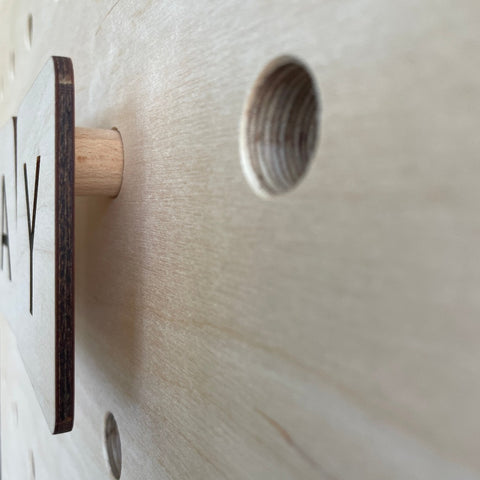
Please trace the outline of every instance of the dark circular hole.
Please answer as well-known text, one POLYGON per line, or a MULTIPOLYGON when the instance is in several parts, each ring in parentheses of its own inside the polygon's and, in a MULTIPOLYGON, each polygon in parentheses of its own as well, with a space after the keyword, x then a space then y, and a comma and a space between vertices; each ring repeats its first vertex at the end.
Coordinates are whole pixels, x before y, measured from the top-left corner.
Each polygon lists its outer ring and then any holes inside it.
POLYGON ((13 52, 10 52, 9 63, 9 73, 11 78, 13 79, 15 76, 16 61, 15 60, 15 52, 11 51, 13 52))
POLYGON ((112 413, 108 413, 105 422, 105 443, 108 460, 111 472, 115 479, 119 479, 121 474, 122 462, 122 458, 120 437, 117 423, 112 413))
POLYGON ((26 45, 29 50, 32 47, 33 35, 33 18, 32 14, 29 14, 27 18, 27 24, 25 40, 26 45))
POLYGON ((32 450, 29 451, 30 467, 30 478, 33 480, 35 480, 36 476, 35 459, 34 455, 32 450))
POLYGON ((269 63, 258 78, 249 97, 243 119, 242 138, 242 163, 247 179, 257 193, 271 195, 281 194, 294 188, 305 175, 316 148, 321 110, 319 97, 314 79, 306 66, 300 61, 291 57, 281 57, 269 63))

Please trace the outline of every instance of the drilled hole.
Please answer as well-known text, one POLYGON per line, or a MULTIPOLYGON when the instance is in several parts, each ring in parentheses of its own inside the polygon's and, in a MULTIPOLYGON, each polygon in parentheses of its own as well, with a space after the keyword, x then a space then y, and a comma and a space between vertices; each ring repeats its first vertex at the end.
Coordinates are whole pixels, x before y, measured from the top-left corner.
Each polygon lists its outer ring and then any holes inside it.
POLYGON ((35 480, 36 476, 35 460, 34 455, 32 450, 29 451, 30 467, 30 476, 31 480, 35 480))
POLYGON ((30 50, 32 46, 33 36, 33 18, 32 14, 29 14, 27 18, 27 24, 26 29, 25 40, 26 48, 30 50))
POLYGON ((18 407, 16 402, 15 401, 12 405, 12 409, 13 419, 15 426, 18 426, 19 420, 18 411, 18 407))
POLYGON ((294 188, 305 175, 316 148, 320 118, 320 101, 313 77, 306 66, 300 60, 290 57, 280 57, 268 64, 258 78, 248 99, 242 121, 241 153, 244 172, 250 184, 257 193, 264 195, 275 195, 284 193, 294 188))
POLYGON ((9 73, 11 78, 13 79, 15 76, 15 52, 11 52, 10 54, 9 61, 9 73))
POLYGON ((112 413, 108 413, 105 422, 105 444, 108 461, 111 473, 115 479, 119 479, 121 474, 122 462, 121 443, 117 423, 112 413))

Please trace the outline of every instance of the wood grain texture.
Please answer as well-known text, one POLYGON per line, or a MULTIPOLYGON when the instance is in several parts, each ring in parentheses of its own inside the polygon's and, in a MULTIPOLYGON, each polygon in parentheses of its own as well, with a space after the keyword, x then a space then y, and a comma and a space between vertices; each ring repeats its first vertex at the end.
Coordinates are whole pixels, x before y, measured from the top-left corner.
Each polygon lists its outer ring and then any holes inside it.
POLYGON ((479 215, 478 64, 480 3, 474 0, 383 1, 379 0, 311 1, 157 2, 124 0, 78 2, 74 1, 5 2, 16 12, 12 23, 2 19, 2 76, 6 75, 9 50, 16 50, 16 80, 8 80, 0 125, 12 115, 48 55, 71 56, 76 72, 77 124, 93 128, 119 128, 125 148, 124 182, 117 199, 79 199, 76 212, 76 288, 77 365, 75 430, 59 439, 48 434, 9 328, 2 323, 2 468, 5 479, 27 478, 32 451, 37 478, 111 478, 104 454, 104 417, 109 410, 116 416, 122 444, 123 479, 336 479, 341 480, 478 479, 480 475, 477 441, 480 431, 479 335, 480 239, 479 215), (307 174, 297 189, 270 200, 259 199, 246 182, 241 169, 238 133, 246 98, 262 68, 279 55, 293 55, 308 65, 321 91, 323 109, 321 142, 307 174), (24 48, 23 33, 28 12, 33 14, 33 46, 29 52, 24 48))

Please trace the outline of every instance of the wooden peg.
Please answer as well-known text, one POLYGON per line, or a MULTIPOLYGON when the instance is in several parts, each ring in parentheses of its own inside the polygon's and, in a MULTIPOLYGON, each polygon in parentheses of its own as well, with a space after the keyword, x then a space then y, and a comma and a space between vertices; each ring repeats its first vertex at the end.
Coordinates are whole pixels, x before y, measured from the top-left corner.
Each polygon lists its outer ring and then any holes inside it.
POLYGON ((122 183, 124 160, 123 145, 120 133, 116 130, 100 129, 95 129, 75 127, 75 195, 99 195, 113 197, 118 195, 122 183))

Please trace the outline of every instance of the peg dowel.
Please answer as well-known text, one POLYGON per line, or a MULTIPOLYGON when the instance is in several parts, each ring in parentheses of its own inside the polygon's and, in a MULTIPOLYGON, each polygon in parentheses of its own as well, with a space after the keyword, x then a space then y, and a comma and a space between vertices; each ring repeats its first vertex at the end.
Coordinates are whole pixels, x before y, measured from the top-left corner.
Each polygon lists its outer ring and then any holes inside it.
POLYGON ((122 183, 124 158, 122 141, 120 133, 116 130, 100 129, 95 129, 75 127, 75 194, 84 196, 91 195, 99 195, 113 197, 118 195, 122 183))

